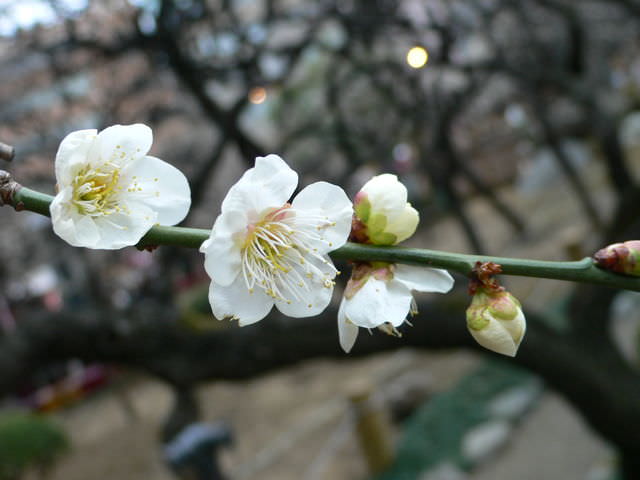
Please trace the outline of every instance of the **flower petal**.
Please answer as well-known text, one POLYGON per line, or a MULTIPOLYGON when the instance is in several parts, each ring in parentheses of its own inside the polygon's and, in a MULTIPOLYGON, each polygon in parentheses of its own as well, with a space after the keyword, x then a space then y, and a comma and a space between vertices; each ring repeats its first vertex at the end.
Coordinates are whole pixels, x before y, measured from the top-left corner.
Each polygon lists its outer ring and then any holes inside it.
POLYGON ((278 208, 282 206, 288 201, 295 190, 298 182, 298 175, 279 156, 271 154, 265 157, 257 157, 253 168, 246 171, 237 183, 232 186, 224 200, 221 208, 222 212, 229 210, 250 210, 255 215, 259 214, 268 208, 278 208))
POLYGON ((359 327, 355 325, 350 321, 347 318, 344 312, 346 300, 343 298, 340 305, 338 313, 338 327, 339 341, 342 348, 346 353, 349 353, 356 341, 358 334, 359 327))
POLYGON ((236 240, 238 236, 243 234, 246 230, 247 222, 243 212, 228 211, 219 215, 214 224, 211 235, 200 247, 200 252, 205 254, 205 269, 212 280, 222 286, 228 286, 235 280, 241 269, 241 249, 236 240))
POLYGON ((143 124, 135 124, 133 125, 115 125, 102 130, 99 134, 90 152, 89 158, 93 166, 103 165, 106 162, 111 162, 123 166, 146 155, 152 146, 153 136, 151 129, 147 126, 143 124))
POLYGON ((291 294, 287 296, 289 301, 276 300, 276 307, 285 315, 298 318, 318 315, 329 305, 333 291, 335 272, 333 265, 328 257, 324 257, 322 262, 316 258, 307 257, 304 264, 298 264, 294 266, 295 273, 290 272, 286 274, 290 285, 295 290, 297 298, 291 294), (296 274, 298 279, 304 279, 302 286, 297 282, 301 281, 296 279, 296 274), (307 274, 311 275, 310 279, 307 274))
POLYGON ((97 135, 97 130, 92 129, 71 132, 62 141, 56 154, 55 163, 55 167, 56 181, 61 189, 71 184, 76 173, 79 168, 88 163, 88 153, 97 135))
POLYGON ((137 244, 140 240, 156 222, 157 214, 146 205, 139 203, 131 202, 127 204, 128 209, 127 213, 123 212, 100 216, 92 217, 101 238, 90 248, 105 249, 117 249, 137 244))
POLYGON ((415 290, 421 292, 446 293, 453 287, 454 281, 450 274, 445 270, 405 265, 397 264, 394 273, 394 280, 400 282, 411 290, 415 290))
POLYGON ((214 316, 219 320, 230 317, 239 320, 239 325, 244 326, 252 324, 264 318, 269 312, 273 306, 274 302, 272 298, 268 296, 260 289, 254 289, 253 293, 250 293, 246 286, 242 277, 238 276, 233 284, 226 286, 221 286, 212 281, 209 290, 209 299, 214 316))
POLYGON ((523 311, 519 307, 516 318, 509 320, 504 320, 500 321, 503 327, 508 331, 510 335, 513 339, 516 346, 516 351, 519 346, 526 332, 526 320, 523 311))
POLYGON ((370 203, 372 210, 392 217, 402 212, 406 204, 408 193, 406 187, 398 179, 396 175, 386 173, 375 176, 371 179, 362 187, 361 191, 365 192, 370 203))
POLYGON ((394 280, 388 281, 378 280, 371 276, 366 282, 345 304, 345 315, 353 324, 367 328, 373 328, 387 322, 396 327, 402 324, 409 313, 412 297, 410 290, 403 284, 394 280))
POLYGON ((404 209, 393 216, 388 216, 384 231, 393 234, 396 238, 394 244, 400 243, 413 235, 415 232, 419 223, 419 214, 411 205, 407 203, 404 209))
POLYGON ((516 355, 520 342, 516 343, 508 331, 504 326, 503 322, 493 320, 484 328, 480 330, 475 330, 469 327, 469 332, 480 345, 490 350, 504 355, 513 357, 516 355))
POLYGON ((80 247, 94 248, 94 245, 100 240, 100 235, 96 226, 91 217, 80 215, 74 206, 68 203, 73 193, 70 187, 59 192, 51 203, 50 210, 54 233, 73 246, 80 247))
POLYGON ((174 225, 182 221, 188 212, 191 202, 190 188, 186 178, 182 172, 163 160, 150 156, 145 156, 130 164, 122 173, 120 185, 124 186, 123 197, 130 198, 151 208, 158 213, 157 222, 162 225, 174 225))
POLYGON ((56 196, 50 207, 54 232, 64 240, 73 246, 97 249, 117 249, 136 244, 155 222, 155 213, 144 205, 128 205, 130 213, 114 213, 109 215, 97 216, 81 215, 73 204, 65 203, 70 196, 70 189, 65 189, 56 196))
POLYGON ((293 200, 292 205, 302 222, 305 218, 305 214, 326 219, 316 222, 316 226, 310 226, 306 227, 314 230, 314 236, 321 232, 322 240, 314 243, 313 247, 318 249, 319 254, 323 254, 340 247, 346 243, 350 234, 353 214, 353 205, 341 187, 325 182, 316 182, 305 187, 293 200))

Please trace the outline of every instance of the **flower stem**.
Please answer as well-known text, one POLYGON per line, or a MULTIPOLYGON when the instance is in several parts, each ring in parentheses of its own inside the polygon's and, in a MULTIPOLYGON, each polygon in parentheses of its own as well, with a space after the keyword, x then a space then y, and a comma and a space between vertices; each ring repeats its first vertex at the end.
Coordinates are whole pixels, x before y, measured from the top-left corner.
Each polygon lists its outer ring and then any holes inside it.
MULTIPOLYGON (((364 261, 382 261, 448 269, 468 276, 477 261, 499 263, 502 267, 502 274, 552 279, 594 284, 636 291, 640 291, 640 278, 616 274, 597 268, 591 258, 568 262, 534 260, 463 254, 423 249, 399 247, 383 247, 352 243, 348 243, 330 254, 333 259, 364 261)), ((168 245, 192 248, 197 248, 210 236, 210 230, 178 227, 155 226, 143 237, 138 246, 168 245)), ((27 210, 49 216, 49 205, 54 197, 26 188, 22 187, 12 190, 7 202, 19 210, 27 210)))
POLYGON ((49 207, 54 197, 21 186, 13 195, 12 202, 13 205, 16 210, 26 210, 41 214, 41 215, 50 216, 50 212, 49 207))

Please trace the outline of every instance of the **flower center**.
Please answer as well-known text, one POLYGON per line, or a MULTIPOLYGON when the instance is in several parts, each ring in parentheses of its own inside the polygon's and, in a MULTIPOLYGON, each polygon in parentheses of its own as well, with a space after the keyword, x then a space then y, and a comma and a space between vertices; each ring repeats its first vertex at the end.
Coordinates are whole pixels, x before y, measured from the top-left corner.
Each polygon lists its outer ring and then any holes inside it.
POLYGON ((332 288, 335 283, 333 279, 337 272, 333 264, 323 257, 313 245, 325 240, 322 236, 324 229, 335 225, 326 218, 300 213, 286 203, 283 207, 269 211, 257 222, 248 226, 248 232, 242 247, 242 270, 245 282, 251 294, 257 286, 274 299, 289 303, 302 300, 304 293, 311 290, 309 283, 315 278, 319 278, 324 288, 332 288), (324 272, 314 264, 320 262, 326 266, 328 271, 324 272))
POLYGON ((85 215, 96 216, 109 215, 115 212, 126 211, 126 207, 119 206, 118 198, 117 194, 123 190, 123 187, 119 185, 120 175, 120 169, 114 166, 107 164, 96 167, 87 166, 78 172, 73 181, 73 196, 72 200, 80 213, 85 215))

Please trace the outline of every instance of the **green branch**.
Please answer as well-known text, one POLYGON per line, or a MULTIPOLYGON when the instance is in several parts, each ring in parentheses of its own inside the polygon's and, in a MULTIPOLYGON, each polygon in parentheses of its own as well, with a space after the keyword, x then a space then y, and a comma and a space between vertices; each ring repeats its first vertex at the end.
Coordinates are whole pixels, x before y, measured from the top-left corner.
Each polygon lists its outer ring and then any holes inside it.
MULTIPOLYGON (((630 290, 640 291, 640 278, 625 276, 613 273, 597 268, 589 257, 579 261, 567 262, 545 261, 462 254, 414 248, 394 247, 381 247, 353 243, 349 243, 330 253, 333 259, 368 261, 382 261, 440 268, 454 271, 468 276, 476 262, 494 262, 502 265, 502 274, 552 279, 594 284, 630 290)), ((168 245, 192 248, 198 248, 209 236, 211 230, 177 227, 156 226, 152 228, 142 239, 138 246, 168 245)), ((17 210, 27 210, 49 216, 49 205, 54 197, 14 184, 13 189, 3 196, 5 203, 13 205, 17 210)))

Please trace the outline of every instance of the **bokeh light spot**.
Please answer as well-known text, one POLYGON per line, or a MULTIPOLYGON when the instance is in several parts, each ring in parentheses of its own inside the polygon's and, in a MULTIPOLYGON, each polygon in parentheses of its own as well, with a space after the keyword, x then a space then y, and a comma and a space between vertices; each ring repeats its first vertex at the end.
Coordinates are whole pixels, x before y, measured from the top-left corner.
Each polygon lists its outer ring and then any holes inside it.
POLYGON ((254 104, 261 104, 266 100, 267 96, 267 90, 263 87, 253 87, 249 92, 248 97, 250 102, 254 104))
POLYGON ((416 69, 421 68, 427 64, 428 58, 428 53, 426 49, 420 46, 413 46, 407 53, 406 60, 409 66, 416 69))

